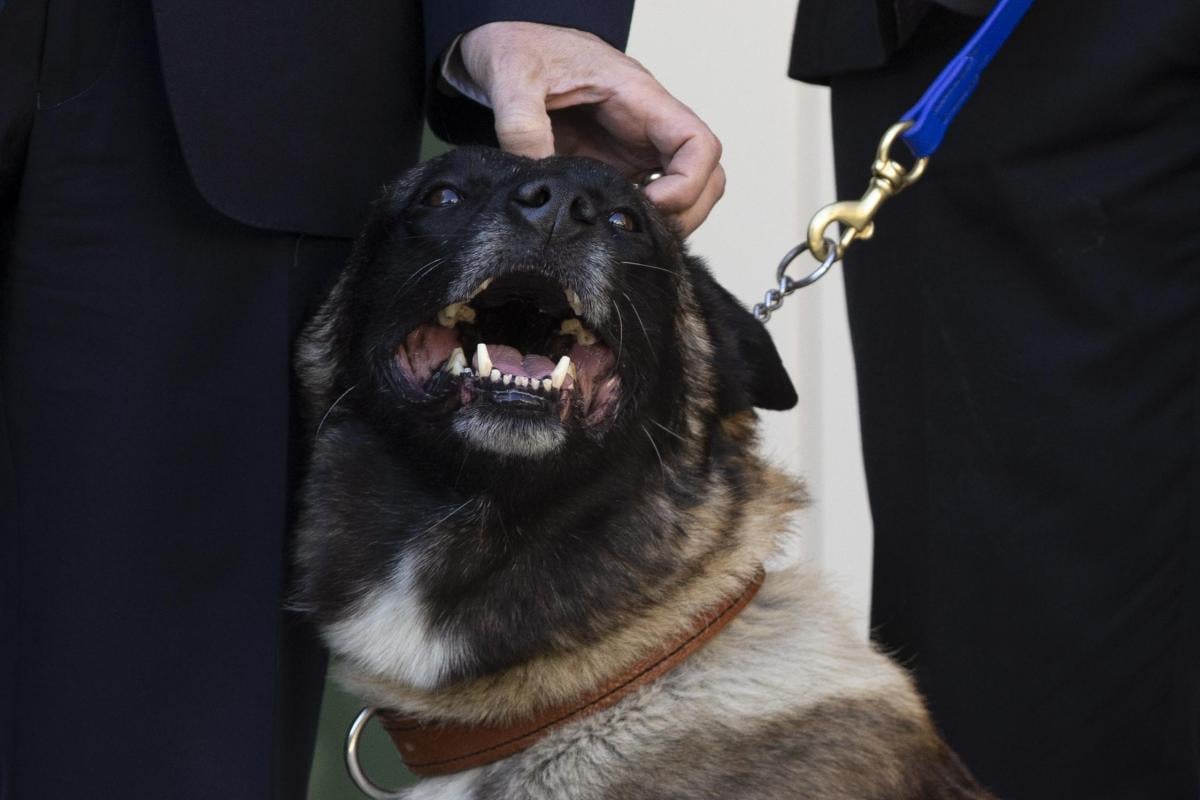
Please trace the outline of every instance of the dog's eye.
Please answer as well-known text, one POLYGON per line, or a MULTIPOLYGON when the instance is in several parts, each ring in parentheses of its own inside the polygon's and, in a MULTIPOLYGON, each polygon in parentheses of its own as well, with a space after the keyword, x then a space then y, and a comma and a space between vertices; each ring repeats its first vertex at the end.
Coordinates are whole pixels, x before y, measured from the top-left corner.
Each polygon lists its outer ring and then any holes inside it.
POLYGON ((632 214, 618 210, 611 213, 608 219, 609 224, 619 229, 627 231, 636 231, 638 228, 636 221, 632 214))
POLYGON ((427 194, 423 201, 425 205, 437 208, 442 208, 452 206, 457 204, 462 200, 461 196, 455 189, 448 187, 438 187, 427 194))

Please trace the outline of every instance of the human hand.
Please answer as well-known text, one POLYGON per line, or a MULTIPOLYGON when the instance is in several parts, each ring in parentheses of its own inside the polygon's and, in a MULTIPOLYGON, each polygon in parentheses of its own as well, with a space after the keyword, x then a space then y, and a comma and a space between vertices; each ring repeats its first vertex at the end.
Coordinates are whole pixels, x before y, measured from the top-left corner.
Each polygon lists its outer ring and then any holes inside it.
POLYGON ((645 194, 657 207, 677 221, 685 237, 698 227, 725 191, 725 173, 720 164, 721 143, 697 115, 670 94, 642 65, 592 34, 575 29, 523 22, 500 22, 483 25, 465 34, 459 46, 466 71, 487 96, 495 114, 497 139, 504 150, 534 158, 558 154, 590 156, 609 163, 634 180, 654 170, 663 176, 646 186, 645 194))

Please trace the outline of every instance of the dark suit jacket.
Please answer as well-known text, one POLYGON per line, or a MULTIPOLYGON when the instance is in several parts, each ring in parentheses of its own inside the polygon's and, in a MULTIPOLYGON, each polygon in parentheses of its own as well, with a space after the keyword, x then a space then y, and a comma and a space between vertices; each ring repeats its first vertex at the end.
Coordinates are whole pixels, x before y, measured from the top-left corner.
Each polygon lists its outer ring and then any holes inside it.
MULTIPOLYGON (((494 20, 530 20, 586 29, 624 48, 633 0, 594 2, 580 0, 351 0, 342 3, 307 0, 153 0, 164 78, 187 163, 198 189, 211 204, 226 215, 256 227, 342 237, 354 236, 380 186, 418 158, 422 114, 435 61, 458 34, 494 20)), ((434 98, 431 105, 443 129, 459 138, 487 138, 489 114, 468 101, 434 98)))
POLYGON ((831 76, 881 67, 900 48, 906 43, 932 5, 941 5, 956 11, 977 15, 985 14, 996 0, 800 0, 788 72, 790 77, 813 83, 828 83, 831 76))

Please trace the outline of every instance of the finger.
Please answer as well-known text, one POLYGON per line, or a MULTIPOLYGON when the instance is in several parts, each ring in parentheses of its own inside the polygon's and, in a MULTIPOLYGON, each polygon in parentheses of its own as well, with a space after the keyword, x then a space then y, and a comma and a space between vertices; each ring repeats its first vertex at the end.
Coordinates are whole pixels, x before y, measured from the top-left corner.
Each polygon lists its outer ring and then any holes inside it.
POLYGON ((554 154, 554 141, 550 118, 546 109, 545 88, 535 83, 518 83, 510 85, 490 98, 493 104, 495 120, 495 130, 500 147, 508 152, 533 158, 544 158, 554 154))
POLYGON ((682 127, 656 138, 653 128, 649 132, 653 143, 666 158, 663 176, 647 187, 647 197, 666 213, 681 213, 697 204, 719 168, 722 144, 701 120, 680 104, 690 118, 677 118, 682 127))
POLYGON ((726 177, 724 169, 718 165, 703 189, 700 196, 694 204, 675 216, 680 229, 681 236, 685 238, 693 232, 701 225, 724 194, 726 186, 726 177))

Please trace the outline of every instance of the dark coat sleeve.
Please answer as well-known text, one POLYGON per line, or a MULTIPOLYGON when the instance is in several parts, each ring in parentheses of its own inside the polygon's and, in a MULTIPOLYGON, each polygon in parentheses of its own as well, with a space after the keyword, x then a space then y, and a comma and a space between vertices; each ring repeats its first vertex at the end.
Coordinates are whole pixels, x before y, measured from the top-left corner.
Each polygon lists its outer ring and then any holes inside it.
POLYGON ((875 68, 883 65, 892 54, 904 44, 932 4, 930 0, 800 0, 788 73, 790 77, 813 83, 827 83, 831 75, 875 68))
POLYGON ((153 0, 165 87, 187 166, 202 196, 222 214, 254 227, 344 237, 356 235, 379 188, 419 157, 422 111, 428 106, 434 128, 452 141, 494 142, 490 113, 463 98, 428 100, 435 62, 458 34, 491 21, 528 20, 587 29, 621 48, 625 44, 633 0, 355 0, 338 4, 327 0, 153 0))
POLYGON ((987 15, 997 0, 800 0, 788 72, 789 76, 806 82, 827 84, 831 76, 881 67, 898 50, 904 46, 932 6, 938 5, 958 13, 979 17, 987 15))
POLYGON ((451 143, 496 143, 491 111, 465 97, 451 95, 437 88, 441 57, 457 36, 487 23, 501 21, 529 21, 574 28, 591 32, 622 51, 626 46, 634 0, 428 0, 424 5, 425 45, 427 74, 429 81, 427 95, 427 115, 430 126, 439 137, 451 143))

